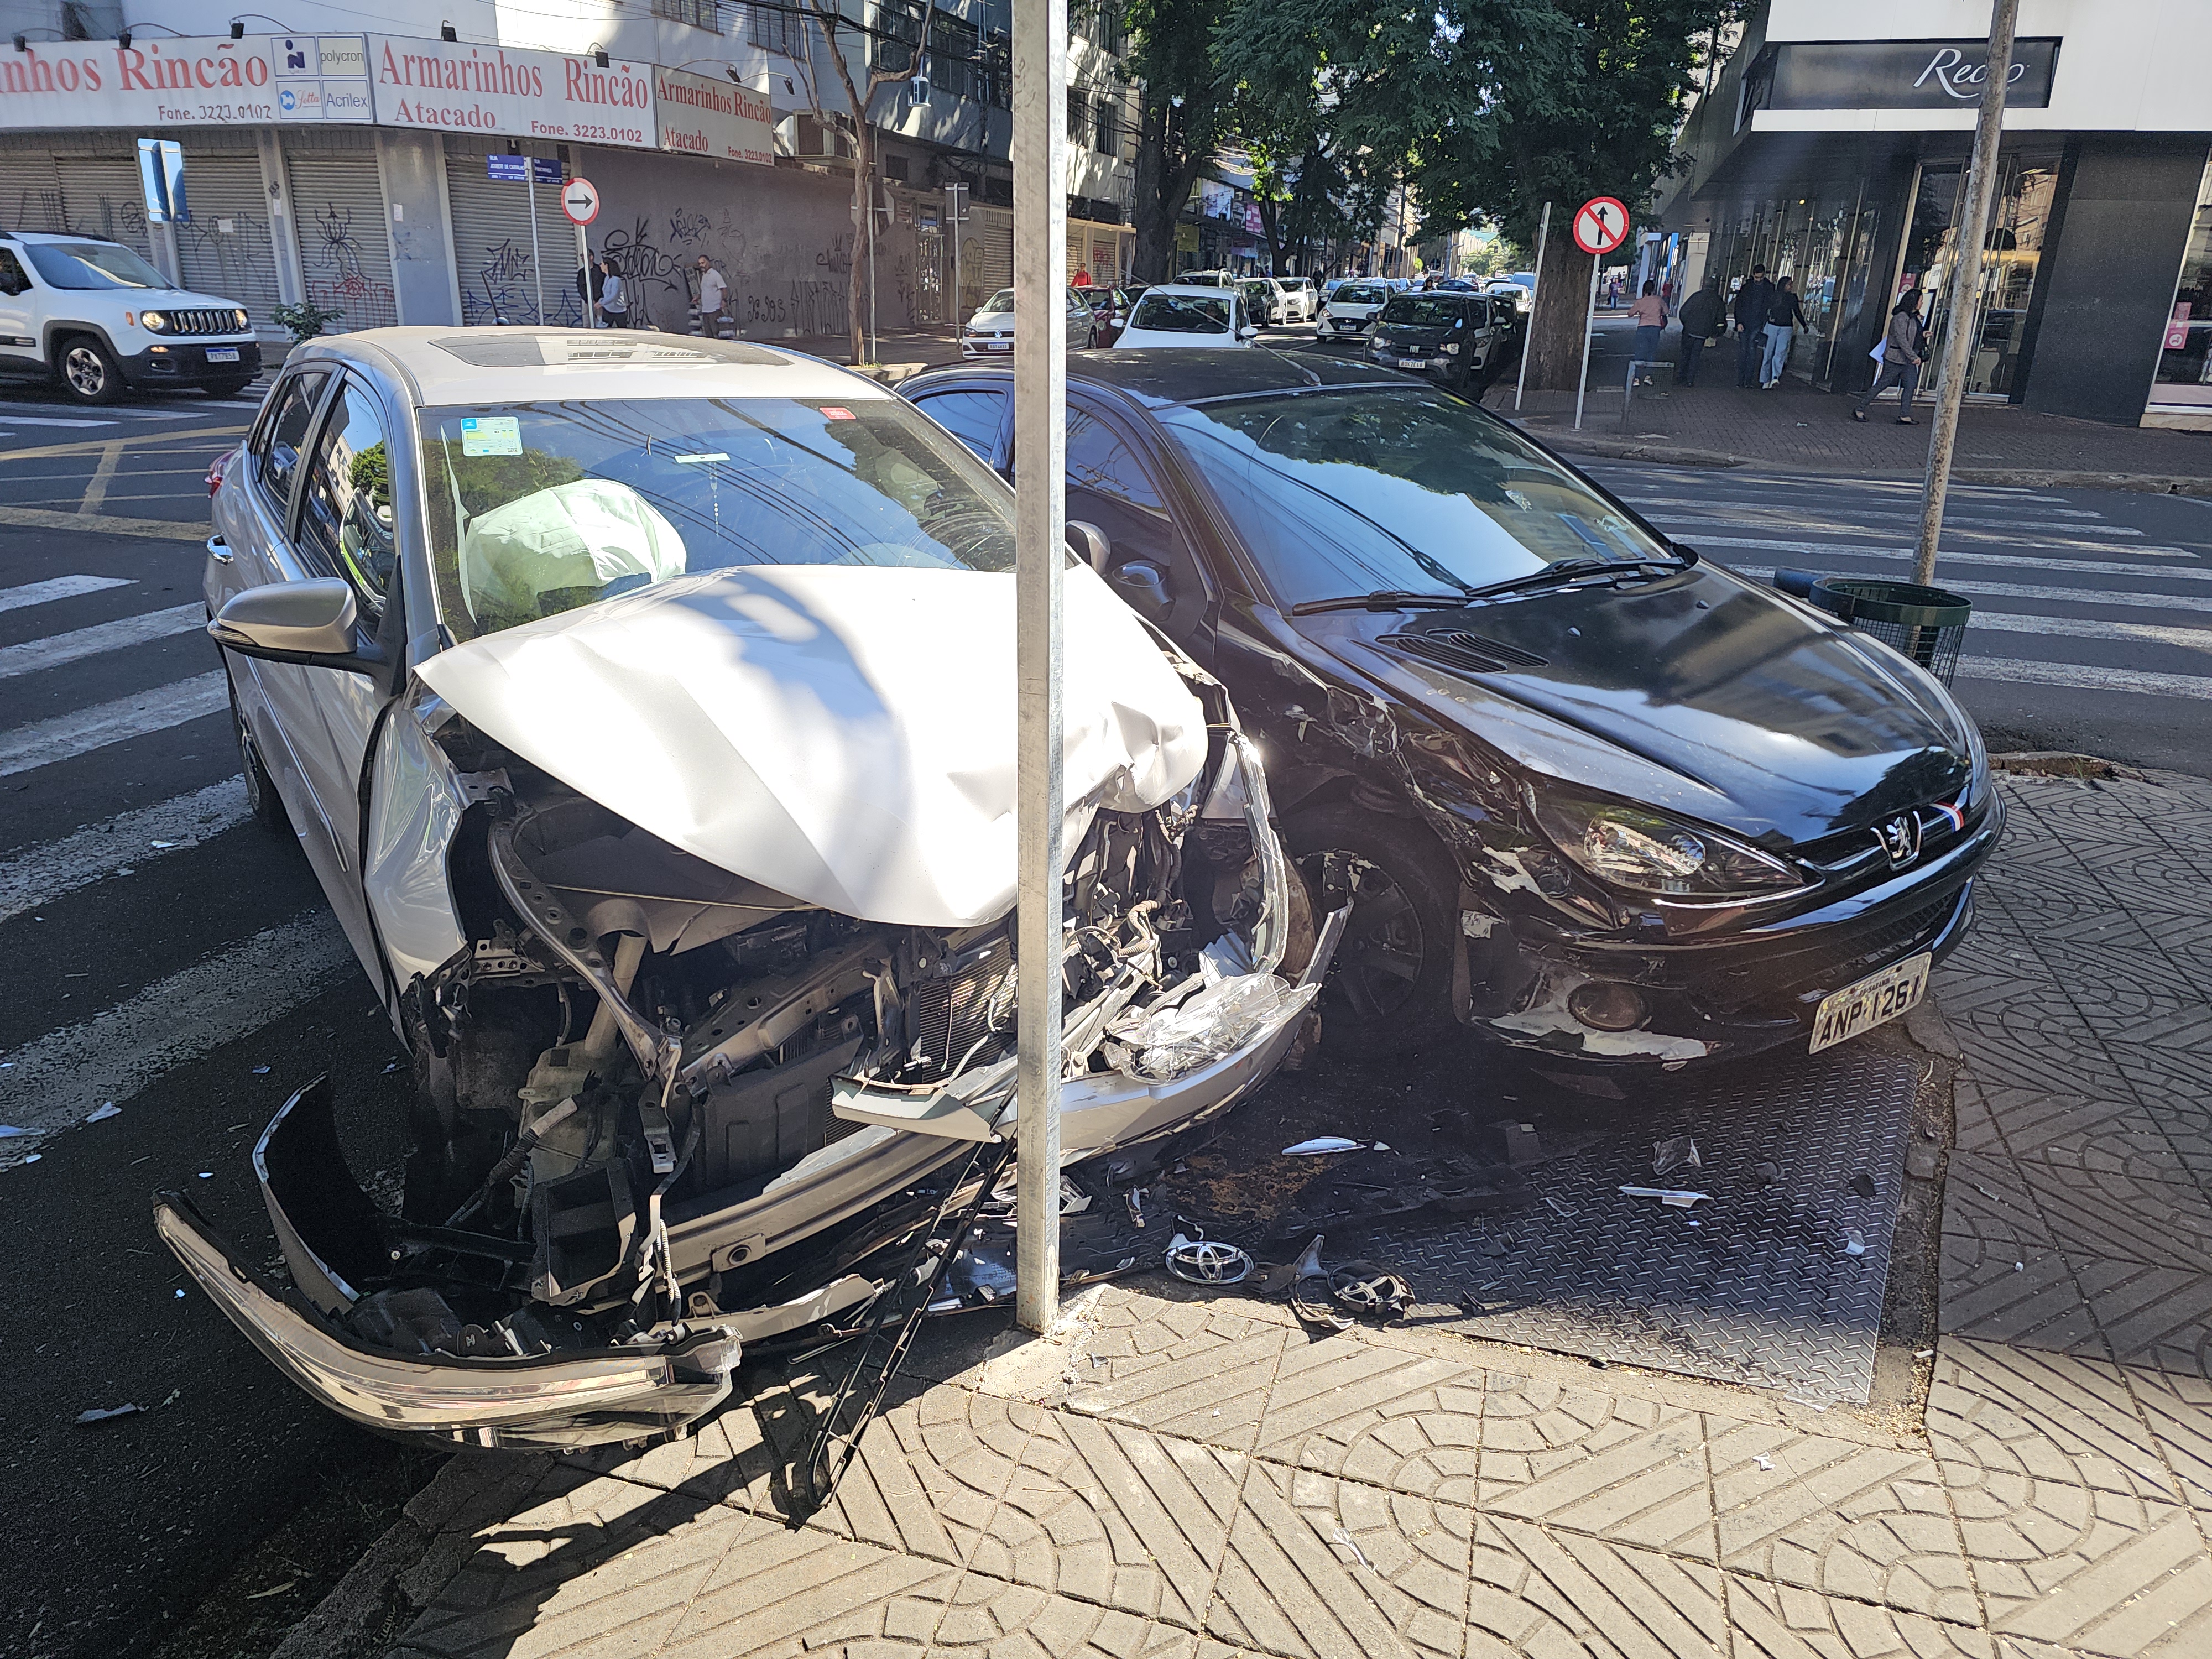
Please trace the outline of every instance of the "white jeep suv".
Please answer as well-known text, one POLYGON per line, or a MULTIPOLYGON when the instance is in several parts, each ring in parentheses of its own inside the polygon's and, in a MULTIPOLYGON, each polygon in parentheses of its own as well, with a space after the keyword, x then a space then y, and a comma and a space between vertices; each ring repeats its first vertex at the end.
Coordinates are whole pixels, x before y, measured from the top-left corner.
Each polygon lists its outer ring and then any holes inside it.
POLYGON ((216 397, 234 395, 259 375, 262 353, 246 309, 232 301, 179 290, 137 253, 123 245, 95 237, 21 232, 0 233, 0 374, 54 380, 71 400, 88 404, 112 403, 127 390, 195 386, 216 397))

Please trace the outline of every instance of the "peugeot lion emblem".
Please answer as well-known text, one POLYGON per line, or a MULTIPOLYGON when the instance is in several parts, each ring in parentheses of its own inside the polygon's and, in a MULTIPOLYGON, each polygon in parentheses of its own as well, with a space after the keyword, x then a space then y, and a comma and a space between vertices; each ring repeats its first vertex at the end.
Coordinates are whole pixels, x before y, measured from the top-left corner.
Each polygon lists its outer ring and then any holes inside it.
POLYGON ((1893 868, 1904 868, 1917 859, 1921 848, 1921 832, 1917 814, 1909 813, 1889 819, 1880 826, 1878 833, 1882 847, 1893 868))

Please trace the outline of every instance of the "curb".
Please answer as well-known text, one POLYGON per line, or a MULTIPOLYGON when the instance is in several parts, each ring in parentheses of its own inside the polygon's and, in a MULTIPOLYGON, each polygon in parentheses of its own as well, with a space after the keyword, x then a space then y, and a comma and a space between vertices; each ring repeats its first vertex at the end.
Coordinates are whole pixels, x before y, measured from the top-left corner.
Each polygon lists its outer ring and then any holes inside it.
MULTIPOLYGON (((2108 489, 2212 498, 2212 475, 2169 475, 2022 468, 1953 468, 1954 483, 2035 489, 2108 489)), ((1781 468, 1795 472, 1839 477, 1863 478, 1869 474, 1856 469, 1838 469, 1770 458, 1745 457, 1725 453, 1604 439, 1571 433, 1534 432, 1528 434, 1559 451, 1718 470, 1747 467, 1781 468)))

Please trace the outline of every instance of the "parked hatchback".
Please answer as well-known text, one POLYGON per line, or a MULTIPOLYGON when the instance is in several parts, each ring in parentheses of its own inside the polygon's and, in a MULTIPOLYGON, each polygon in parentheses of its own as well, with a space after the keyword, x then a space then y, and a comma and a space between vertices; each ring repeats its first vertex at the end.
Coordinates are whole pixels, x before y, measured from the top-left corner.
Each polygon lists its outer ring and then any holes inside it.
MULTIPOLYGON (((1559 458, 1466 399, 1422 380, 1333 356, 1254 350, 1103 355, 1070 367, 1067 514, 1103 532, 1109 581, 1224 684, 1263 738, 1287 836, 1326 903, 1329 854, 1352 871, 1353 913, 1326 996, 1325 1040, 1377 1053, 1460 1024, 1560 1073, 1675 1066, 1792 1044, 1819 1048, 1910 1006, 1972 920, 1973 883, 2004 822, 1976 727, 1939 684, 1892 650, 1674 543, 1559 458)), ((1010 375, 945 369, 902 387, 926 411, 950 401, 989 428, 993 464, 1011 465, 1010 375)))
POLYGON ((1332 292, 1322 308, 1318 332, 1323 336, 1357 336, 1370 326, 1376 316, 1393 296, 1391 290, 1380 282, 1369 279, 1352 279, 1332 292))
MULTIPOLYGON (((983 302, 959 331, 962 356, 967 360, 1012 356, 1014 335, 1014 289, 1007 289, 996 292, 983 302)), ((1091 307, 1080 291, 1072 287, 1065 289, 1061 323, 1066 333, 1066 349, 1071 351, 1087 349, 1093 344, 1094 318, 1091 307)))
POLYGON ((1115 341, 1116 349, 1158 348, 1205 349, 1238 345, 1256 337, 1261 330, 1250 316, 1242 293, 1235 287, 1223 289, 1196 285, 1158 285, 1146 290, 1133 310, 1127 325, 1115 341))
POLYGON ((1480 396, 1498 370, 1510 331, 1493 313, 1493 302, 1484 295, 1441 289, 1393 296, 1375 318, 1370 331, 1370 353, 1378 363, 1427 374, 1441 383, 1480 396))
MULTIPOLYGON (((380 1209, 348 1173, 327 1080, 300 1089, 264 1132, 253 1158, 289 1283, 224 1240, 180 1194, 157 1200, 156 1225, 201 1286, 289 1377, 358 1424, 452 1444, 575 1446, 674 1430, 720 1403, 747 1347, 854 1317, 912 1280, 913 1239, 974 1147, 1013 1135, 1016 688, 1012 492, 934 424, 868 380, 807 357, 737 343, 543 330, 378 330, 300 348, 218 483, 205 586, 255 814, 297 837, 414 1067, 402 1213, 380 1209)), ((1241 1098, 1283 1059, 1327 960, 1272 828, 1264 773, 1218 684, 1159 642, 1085 563, 1066 572, 1065 1003, 1060 1144, 1068 1167, 1109 1152, 1141 1169, 1149 1144, 1241 1098)))

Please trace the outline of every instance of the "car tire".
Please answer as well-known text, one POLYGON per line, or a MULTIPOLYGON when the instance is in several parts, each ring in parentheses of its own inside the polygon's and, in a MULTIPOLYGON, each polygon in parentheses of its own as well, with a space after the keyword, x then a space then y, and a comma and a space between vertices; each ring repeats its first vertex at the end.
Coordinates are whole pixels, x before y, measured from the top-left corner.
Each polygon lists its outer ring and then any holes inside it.
POLYGON ((230 704, 234 737, 239 749, 249 807, 256 821, 271 831, 289 834, 291 828, 288 813, 263 761, 241 710, 234 684, 230 689, 230 704))
POLYGON ((89 405, 105 405, 118 400, 125 388, 120 368, 105 345, 94 335, 80 334, 65 337, 57 344, 55 368, 63 394, 71 401, 89 405))
POLYGON ((1450 1026, 1457 885, 1449 855, 1435 837, 1417 823, 1341 799, 1294 815, 1285 825, 1285 838, 1312 894, 1317 924, 1324 909, 1321 884, 1324 854, 1336 852, 1353 860, 1352 912, 1322 994, 1323 1044, 1336 1052, 1356 1056, 1381 1055, 1434 1036, 1450 1026))

